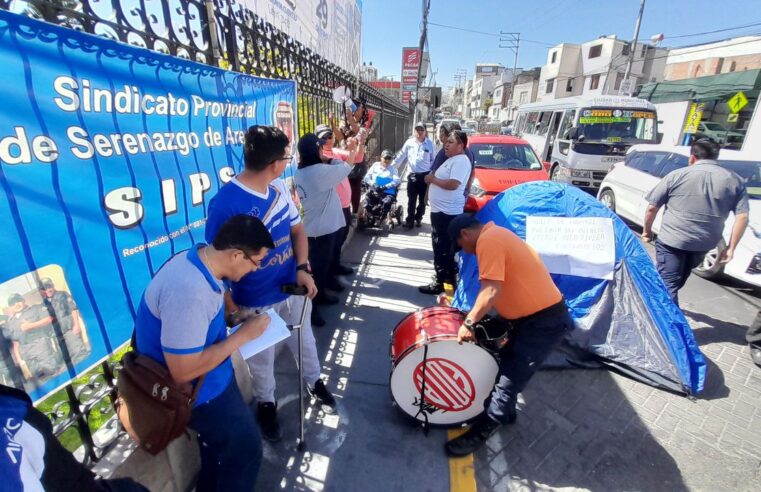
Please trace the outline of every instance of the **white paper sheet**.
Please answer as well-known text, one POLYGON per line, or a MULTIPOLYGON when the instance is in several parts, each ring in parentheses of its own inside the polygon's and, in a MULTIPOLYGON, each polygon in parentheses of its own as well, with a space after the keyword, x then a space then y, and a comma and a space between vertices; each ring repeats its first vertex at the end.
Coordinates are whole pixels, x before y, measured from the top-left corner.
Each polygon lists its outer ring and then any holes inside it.
POLYGON ((570 275, 611 280, 615 265, 615 239, 612 219, 599 217, 543 217, 529 216, 527 220, 526 242, 538 252, 550 273, 570 275))
MULTIPOLYGON (((239 348, 242 358, 245 360, 289 337, 290 333, 284 320, 272 309, 265 312, 270 316, 270 323, 263 333, 258 337, 246 343, 239 348)), ((235 332, 241 325, 237 325, 231 329, 231 333, 235 332)))

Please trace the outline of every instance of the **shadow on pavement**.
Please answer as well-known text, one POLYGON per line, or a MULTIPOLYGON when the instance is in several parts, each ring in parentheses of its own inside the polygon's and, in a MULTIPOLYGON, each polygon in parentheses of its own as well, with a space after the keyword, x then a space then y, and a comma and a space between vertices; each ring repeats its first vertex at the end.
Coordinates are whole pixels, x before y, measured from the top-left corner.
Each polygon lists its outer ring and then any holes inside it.
POLYGON ((603 370, 574 370, 544 371, 538 373, 523 394, 524 404, 519 407, 518 419, 514 425, 502 429, 489 440, 486 446, 476 453, 476 471, 479 484, 490 490, 542 490, 570 487, 602 492, 631 490, 668 491, 687 490, 676 462, 655 438, 639 417, 609 373, 603 370))
POLYGON ((726 342, 744 345, 747 343, 744 336, 747 328, 732 322, 724 321, 705 314, 688 311, 684 310, 684 314, 692 320, 705 326, 693 329, 693 333, 697 342, 701 346, 713 343, 722 343, 726 342))

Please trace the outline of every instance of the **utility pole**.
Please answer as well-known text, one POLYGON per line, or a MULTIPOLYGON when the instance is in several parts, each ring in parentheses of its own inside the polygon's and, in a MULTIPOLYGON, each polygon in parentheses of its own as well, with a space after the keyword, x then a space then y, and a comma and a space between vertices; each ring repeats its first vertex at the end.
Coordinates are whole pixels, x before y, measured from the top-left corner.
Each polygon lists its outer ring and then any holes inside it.
POLYGON ((421 85, 424 51, 427 38, 428 16, 430 8, 430 0, 422 0, 422 17, 421 34, 419 42, 419 55, 420 59, 419 62, 417 82, 416 86, 415 109, 413 120, 415 125, 418 123, 418 106, 420 102, 420 89, 421 85))
POLYGON ((634 36, 624 77, 623 82, 626 86, 624 91, 625 95, 631 95, 631 84, 629 83, 629 79, 637 46, 641 23, 645 5, 645 0, 640 0, 640 7, 635 29, 634 36))
POLYGON ((506 32, 500 31, 500 43, 499 47, 503 49, 507 48, 514 52, 514 61, 511 81, 510 96, 508 100, 508 118, 511 119, 513 111, 511 111, 514 104, 514 90, 517 79, 517 64, 520 42, 520 33, 512 32, 506 32))

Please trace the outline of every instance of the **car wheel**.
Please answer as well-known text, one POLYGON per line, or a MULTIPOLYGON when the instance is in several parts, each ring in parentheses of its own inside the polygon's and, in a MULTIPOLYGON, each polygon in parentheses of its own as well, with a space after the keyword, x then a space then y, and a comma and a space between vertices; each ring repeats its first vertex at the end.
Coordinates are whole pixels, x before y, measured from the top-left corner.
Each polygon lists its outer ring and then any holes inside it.
POLYGON ((705 256, 701 264, 692 271, 699 276, 706 279, 713 279, 721 275, 725 266, 719 263, 719 258, 720 252, 726 249, 726 245, 723 239, 722 239, 716 248, 709 251, 705 256))
POLYGON ((613 191, 609 189, 605 189, 601 194, 599 199, 602 204, 615 213, 615 197, 613 191))
POLYGON ((550 181, 556 182, 560 181, 558 179, 559 166, 556 166, 551 169, 550 174, 550 181))

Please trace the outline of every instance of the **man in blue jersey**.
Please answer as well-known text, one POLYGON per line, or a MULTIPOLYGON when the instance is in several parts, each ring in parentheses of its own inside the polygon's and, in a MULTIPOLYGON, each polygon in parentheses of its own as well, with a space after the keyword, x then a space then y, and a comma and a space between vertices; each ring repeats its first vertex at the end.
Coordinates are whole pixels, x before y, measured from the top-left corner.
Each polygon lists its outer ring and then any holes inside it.
MULTIPOLYGON (((259 218, 272 235, 274 247, 264 259, 260 269, 231 284, 230 292, 226 299, 228 311, 232 323, 253 313, 273 308, 288 324, 299 324, 301 310, 306 299, 299 296, 290 296, 280 291, 283 285, 295 283, 306 288, 311 299, 318 293, 309 271, 307 238, 299 213, 284 182, 279 178, 292 158, 288 138, 279 128, 264 126, 252 126, 246 133, 244 147, 245 169, 222 188, 209 204, 206 227, 206 238, 213 237, 222 223, 232 215, 245 214, 259 218)), ((275 393, 274 363, 277 345, 259 353, 247 361, 252 375, 254 395, 258 401, 257 415, 264 438, 272 442, 278 441, 281 437, 275 393)), ((334 411, 335 400, 320 377, 320 364, 308 312, 302 330, 304 380, 311 394, 317 398, 326 412, 334 411)), ((292 336, 285 340, 294 356, 298 353, 297 337, 292 336)))
POLYGON ((136 350, 166 366, 177 383, 188 383, 204 376, 192 413, 189 426, 198 432, 201 454, 201 467, 196 490, 251 491, 255 486, 262 455, 261 437, 253 415, 241 396, 235 379, 230 355, 245 343, 260 336, 271 320, 266 314, 250 318, 235 332, 228 336, 225 320, 224 281, 236 281, 258 268, 269 250, 274 247, 271 236, 260 220, 246 215, 238 215, 228 219, 217 231, 210 245, 198 244, 172 258, 159 270, 144 292, 135 321, 136 350))

